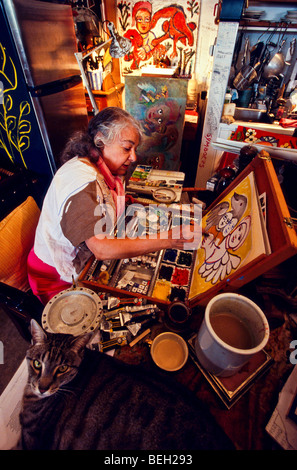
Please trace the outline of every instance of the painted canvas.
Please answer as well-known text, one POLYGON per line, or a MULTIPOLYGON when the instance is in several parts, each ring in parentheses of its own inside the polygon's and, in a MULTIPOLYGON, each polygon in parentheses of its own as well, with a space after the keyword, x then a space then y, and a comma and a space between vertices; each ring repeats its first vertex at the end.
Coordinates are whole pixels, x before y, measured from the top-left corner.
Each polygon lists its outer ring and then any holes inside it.
POLYGON ((180 79, 153 77, 125 76, 125 109, 133 115, 141 124, 143 132, 143 137, 141 143, 137 148, 138 162, 140 164, 150 165, 154 168, 170 170, 179 170, 180 162, 180 154, 184 124, 184 119, 187 95, 187 79, 180 79))
POLYGON ((200 0, 180 0, 178 4, 162 0, 140 1, 135 2, 129 1, 117 0, 117 27, 120 34, 130 39, 132 43, 132 48, 122 61, 123 69, 123 73, 128 72, 138 69, 143 65, 149 63, 156 65, 163 63, 169 64, 179 62, 181 67, 181 73, 188 75, 194 68, 198 28, 200 13, 200 0))
POLYGON ((221 282, 228 280, 228 276, 232 275, 236 270, 261 257, 270 251, 268 238, 265 229, 259 204, 259 200, 253 171, 244 179, 203 217, 202 226, 206 234, 203 238, 201 245, 197 252, 191 285, 189 299, 204 292, 221 282))

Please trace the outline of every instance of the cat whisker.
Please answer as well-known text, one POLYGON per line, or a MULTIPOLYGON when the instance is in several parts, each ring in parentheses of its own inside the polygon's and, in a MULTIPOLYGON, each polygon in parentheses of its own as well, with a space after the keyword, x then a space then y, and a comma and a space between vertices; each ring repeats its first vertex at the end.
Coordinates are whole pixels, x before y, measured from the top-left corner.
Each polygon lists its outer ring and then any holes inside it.
POLYGON ((75 397, 76 393, 75 389, 67 388, 63 386, 64 387, 59 388, 56 393, 60 393, 61 395, 66 394, 64 395, 70 394, 74 395, 75 397))

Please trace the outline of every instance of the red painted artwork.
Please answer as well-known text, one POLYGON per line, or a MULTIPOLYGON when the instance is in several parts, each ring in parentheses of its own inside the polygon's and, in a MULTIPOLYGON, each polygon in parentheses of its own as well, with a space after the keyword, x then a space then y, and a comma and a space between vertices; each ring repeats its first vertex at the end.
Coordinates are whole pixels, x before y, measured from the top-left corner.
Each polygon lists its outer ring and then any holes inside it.
MULTIPOLYGON (((148 60, 153 56, 155 64, 167 66, 170 65, 170 60, 175 59, 178 55, 179 46, 189 48, 194 46, 195 39, 193 33, 197 27, 195 21, 188 21, 187 16, 184 10, 183 6, 174 4, 169 5, 162 8, 153 13, 152 3, 147 1, 140 1, 135 3, 132 9, 131 16, 132 27, 130 27, 129 20, 130 14, 127 13, 129 6, 127 2, 119 2, 118 7, 121 13, 120 24, 124 31, 123 35, 131 40, 132 44, 131 50, 125 57, 125 61, 132 61, 131 70, 139 68, 141 63, 148 60), (124 13, 126 21, 123 21, 124 13)), ((197 14, 199 9, 194 1, 196 10, 192 11, 192 15, 197 14)))

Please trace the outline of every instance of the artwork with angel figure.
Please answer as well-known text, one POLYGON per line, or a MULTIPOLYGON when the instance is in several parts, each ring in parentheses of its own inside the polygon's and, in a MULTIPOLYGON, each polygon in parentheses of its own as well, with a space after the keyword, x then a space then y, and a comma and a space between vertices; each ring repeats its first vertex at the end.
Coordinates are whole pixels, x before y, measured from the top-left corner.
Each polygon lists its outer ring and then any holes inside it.
POLYGON ((178 171, 180 166, 180 154, 182 141, 188 82, 184 79, 171 79, 156 77, 149 77, 127 76, 125 79, 125 109, 139 121, 143 131, 141 141, 137 149, 138 163, 143 164, 150 165, 157 169, 178 171))
POLYGON ((242 181, 225 197, 217 204, 203 217, 202 226, 206 234, 202 239, 201 245, 197 252, 190 293, 190 297, 206 291, 218 283, 225 280, 236 270, 265 252, 264 241, 258 243, 259 238, 261 241, 262 226, 257 199, 257 193, 254 178, 254 174, 251 173, 242 181))

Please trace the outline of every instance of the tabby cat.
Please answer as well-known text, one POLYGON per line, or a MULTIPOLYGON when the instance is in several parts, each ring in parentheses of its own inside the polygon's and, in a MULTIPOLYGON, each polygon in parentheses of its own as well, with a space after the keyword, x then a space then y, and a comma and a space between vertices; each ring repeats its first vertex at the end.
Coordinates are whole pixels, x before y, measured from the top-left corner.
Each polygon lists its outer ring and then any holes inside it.
POLYGON ((74 337, 70 335, 46 333, 34 319, 31 323, 32 343, 27 352, 27 358, 29 374, 28 382, 25 388, 20 418, 22 429, 22 449, 60 449, 77 450, 81 449, 126 450, 146 449, 152 450, 231 449, 232 444, 205 408, 190 392, 173 381, 165 380, 163 375, 145 370, 139 366, 128 365, 117 359, 89 349, 86 345, 90 339, 90 334, 74 337))

